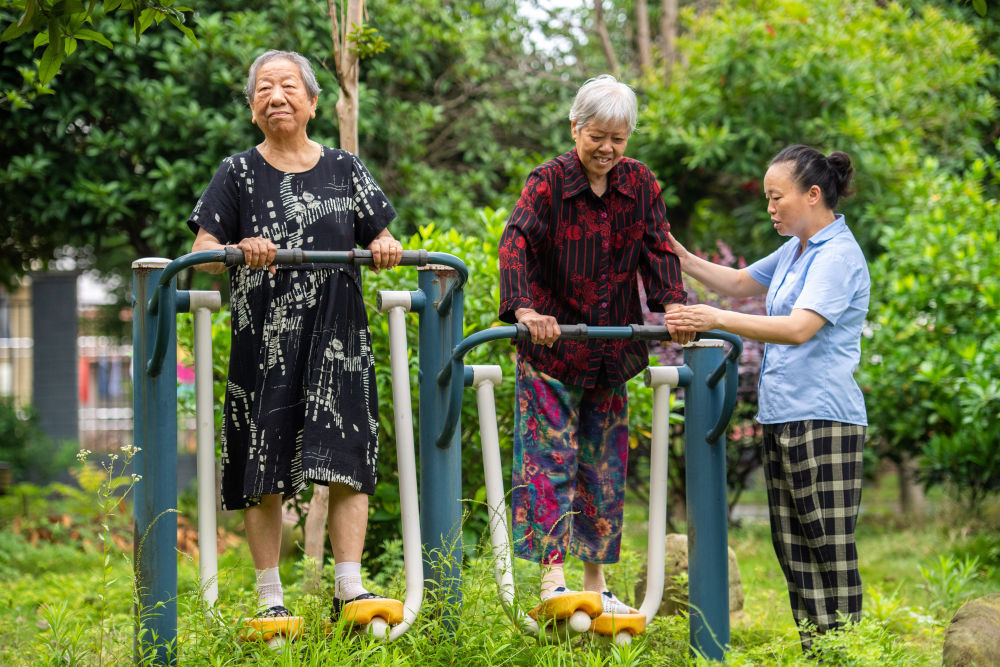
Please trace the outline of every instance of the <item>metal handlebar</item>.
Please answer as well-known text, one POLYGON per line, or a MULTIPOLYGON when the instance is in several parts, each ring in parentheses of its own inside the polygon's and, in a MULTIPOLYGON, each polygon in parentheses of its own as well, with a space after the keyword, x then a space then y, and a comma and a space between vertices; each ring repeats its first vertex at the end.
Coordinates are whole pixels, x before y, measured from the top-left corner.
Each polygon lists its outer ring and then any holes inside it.
MULTIPOLYGON (((726 380, 723 407, 718 421, 706 437, 707 442, 714 442, 724 432, 735 408, 738 385, 738 371, 737 362, 742 353, 742 342, 739 336, 724 331, 712 330, 696 334, 696 340, 712 338, 724 340, 732 344, 729 354, 707 380, 709 387, 714 387, 725 374, 726 380)), ((464 356, 475 347, 484 343, 501 339, 511 339, 516 342, 529 341, 531 336, 527 326, 518 323, 512 326, 495 327, 474 333, 454 347, 451 360, 439 372, 437 379, 439 386, 445 386, 452 377, 464 379, 463 366, 464 356)), ((597 326, 560 324, 560 339, 610 338, 667 341, 672 340, 666 326, 651 325, 597 326)), ((463 382, 452 381, 450 397, 443 429, 435 445, 441 448, 447 447, 456 428, 461 409, 463 382)))
MULTIPOLYGON (((323 263, 352 263, 356 265, 373 265, 372 251, 368 250, 358 249, 347 251, 327 251, 305 250, 298 248, 292 249, 278 249, 272 265, 290 265, 297 266, 308 262, 323 263)), ((429 263, 430 252, 422 249, 411 251, 403 251, 400 266, 423 266, 429 263)), ((226 246, 223 263, 228 267, 242 265, 245 261, 245 256, 243 250, 234 246, 226 246)))
MULTIPOLYGON (((636 340, 647 340, 668 341, 672 340, 667 327, 651 325, 601 326, 589 326, 585 324, 565 325, 560 324, 560 339, 581 340, 592 338, 624 338, 636 340)), ((517 342, 525 342, 531 339, 530 331, 526 325, 519 323, 514 325, 517 331, 513 338, 517 342)))
MULTIPOLYGON (((208 250, 189 253, 170 262, 164 269, 159 279, 157 289, 150 298, 147 308, 148 314, 157 318, 154 342, 150 358, 146 366, 146 372, 152 376, 158 375, 162 369, 169 332, 169 320, 158 313, 160 302, 167 302, 171 282, 180 271, 201 264, 220 262, 230 267, 242 264, 245 260, 242 249, 230 246, 214 250, 208 250)), ((373 263, 371 250, 358 249, 343 251, 319 251, 296 249, 278 249, 273 264, 298 266, 304 263, 369 265, 373 263)), ((411 251, 403 251, 400 265, 413 266, 425 266, 429 264, 438 264, 454 269, 459 275, 459 280, 454 282, 448 296, 461 289, 468 278, 468 270, 463 261, 454 255, 420 249, 411 251)), ((448 303, 439 304, 439 309, 450 307, 450 297, 448 303)), ((162 314, 174 317, 176 312, 162 314)))
MULTIPOLYGON (((444 425, 436 443, 438 447, 445 448, 455 431, 461 410, 463 382, 457 380, 464 377, 463 368, 464 356, 473 348, 490 341, 501 339, 512 339, 518 342, 530 340, 531 336, 527 326, 519 323, 512 326, 495 327, 477 332, 464 339, 454 347, 450 363, 444 365, 438 375, 437 380, 440 386, 446 385, 452 377, 457 379, 452 384, 444 425)), ((589 326, 585 324, 559 324, 560 332, 559 339, 574 339, 605 338, 652 340, 672 340, 666 326, 641 325, 609 326, 589 326)))

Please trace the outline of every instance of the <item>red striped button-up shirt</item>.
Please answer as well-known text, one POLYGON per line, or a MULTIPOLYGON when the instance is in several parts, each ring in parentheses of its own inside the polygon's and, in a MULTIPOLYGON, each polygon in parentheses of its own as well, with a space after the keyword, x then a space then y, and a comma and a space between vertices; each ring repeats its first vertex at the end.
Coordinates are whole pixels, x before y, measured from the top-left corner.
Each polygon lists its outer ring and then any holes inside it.
MULTIPOLYGON (((541 314, 554 316, 559 323, 616 326, 643 322, 637 279, 641 272, 650 311, 661 312, 664 304, 686 302, 679 261, 667 238, 669 227, 659 185, 650 169, 636 160, 624 157, 608 174, 608 191, 598 198, 590 186, 575 149, 545 163, 533 170, 501 237, 499 250, 500 286, 499 319, 512 324, 517 308, 532 308, 541 314)), ((558 340, 550 347, 524 342, 516 344, 519 353, 541 371, 569 385, 587 387, 621 385, 648 365, 647 342, 622 339, 589 340, 558 340)))

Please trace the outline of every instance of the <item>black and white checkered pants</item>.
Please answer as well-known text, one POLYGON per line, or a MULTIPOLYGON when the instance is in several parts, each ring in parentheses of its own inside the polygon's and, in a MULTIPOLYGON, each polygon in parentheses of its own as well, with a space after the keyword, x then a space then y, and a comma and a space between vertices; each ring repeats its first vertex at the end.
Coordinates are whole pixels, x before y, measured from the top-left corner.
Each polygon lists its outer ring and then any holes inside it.
MULTIPOLYGON (((862 474, 862 449, 866 430, 864 426, 824 420, 808 420, 763 425, 764 465, 773 546, 787 582, 792 612, 797 625, 807 621, 820 633, 840 626, 842 616, 857 622, 861 618, 862 591, 855 540, 855 531, 861 496, 862 474)), ((811 648, 811 634, 800 631, 803 649, 811 648)))

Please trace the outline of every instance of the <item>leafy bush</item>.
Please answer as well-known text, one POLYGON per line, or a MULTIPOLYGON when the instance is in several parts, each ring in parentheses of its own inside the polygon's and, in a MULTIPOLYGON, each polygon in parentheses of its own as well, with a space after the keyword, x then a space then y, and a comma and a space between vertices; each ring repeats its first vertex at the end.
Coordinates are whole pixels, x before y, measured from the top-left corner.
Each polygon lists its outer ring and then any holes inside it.
POLYGON ((67 470, 73 461, 76 450, 75 442, 55 442, 44 433, 39 426, 37 413, 30 407, 22 409, 16 407, 10 399, 0 397, 0 460, 10 463, 13 482, 30 482, 44 484, 67 470))
POLYGON ((926 160, 922 177, 910 181, 905 192, 911 208, 895 227, 885 227, 881 238, 887 253, 871 265, 873 287, 868 336, 864 343, 861 382, 865 394, 873 435, 883 443, 887 454, 897 458, 904 452, 920 456, 926 482, 930 485, 948 483, 973 505, 1000 488, 1000 419, 1000 381, 995 372, 1000 346, 997 312, 1000 308, 1000 254, 994 251, 1000 220, 1000 202, 983 196, 984 182, 1000 183, 1000 173, 994 161, 976 161, 967 173, 956 177, 943 172, 935 160, 926 160))

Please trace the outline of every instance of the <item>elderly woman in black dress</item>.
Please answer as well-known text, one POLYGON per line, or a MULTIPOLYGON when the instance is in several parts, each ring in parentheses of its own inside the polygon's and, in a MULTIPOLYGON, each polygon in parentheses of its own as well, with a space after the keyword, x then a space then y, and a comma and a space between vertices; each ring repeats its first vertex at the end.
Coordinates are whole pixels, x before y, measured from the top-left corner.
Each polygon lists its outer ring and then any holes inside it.
MULTIPOLYGON (((361 274, 354 265, 331 265, 318 269, 272 266, 277 247, 346 251, 358 246, 371 249, 375 270, 399 264, 403 247, 386 229, 397 213, 360 160, 351 153, 321 145, 307 137, 306 126, 316 112, 319 89, 309 61, 295 52, 267 51, 250 68, 246 91, 252 120, 265 135, 261 144, 224 159, 193 211, 187 225, 198 234, 191 251, 211 250, 233 245, 244 251, 245 263, 231 271, 232 342, 222 441, 222 502, 225 509, 244 509, 247 538, 256 571, 261 616, 288 617, 278 571, 283 501, 304 490, 309 482, 329 485, 329 529, 336 570, 334 616, 344 602, 371 597, 361 582, 360 564, 368 518, 368 496, 375 491, 378 448, 378 406, 370 336, 361 290, 361 274)), ((199 268, 216 274, 226 270, 222 264, 205 264, 199 268)))

